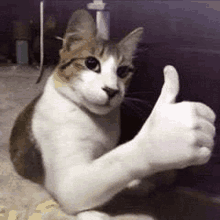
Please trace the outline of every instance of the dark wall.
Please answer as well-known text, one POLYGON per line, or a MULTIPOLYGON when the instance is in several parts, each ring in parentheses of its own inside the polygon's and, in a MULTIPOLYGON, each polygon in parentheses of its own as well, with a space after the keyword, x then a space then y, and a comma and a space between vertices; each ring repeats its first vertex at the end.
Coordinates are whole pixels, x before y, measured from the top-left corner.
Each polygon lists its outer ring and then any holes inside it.
MULTIPOLYGON (((121 38, 126 33, 139 26, 143 26, 145 29, 144 42, 154 42, 169 41, 172 37, 200 40, 205 38, 210 39, 219 39, 220 35, 219 24, 219 13, 220 7, 217 1, 204 1, 192 2, 187 0, 185 1, 150 1, 142 0, 132 1, 106 0, 105 2, 109 3, 111 14, 111 36, 114 38, 121 38)), ((0 7, 0 25, 0 32, 7 30, 8 26, 8 22, 17 19, 25 19, 29 20, 33 19, 34 22, 39 22, 39 10, 40 0, 31 1, 27 0, 18 1, 10 0, 6 2, 1 0, 0 7)), ((45 14, 53 14, 57 17, 59 24, 59 29, 64 29, 66 22, 73 11, 79 8, 86 7, 87 3, 92 2, 92 0, 76 1, 62 0, 45 0, 45 14)))
POLYGON ((203 38, 208 38, 219 39, 220 35, 219 22, 220 24, 219 15, 220 5, 217 3, 207 1, 193 2, 185 0, 187 1, 151 1, 115 2, 115 1, 110 4, 112 9, 111 12, 111 19, 112 36, 119 36, 123 33, 120 33, 129 31, 136 27, 143 26, 145 30, 144 42, 159 42, 170 41, 172 37, 192 39, 192 37, 197 40, 203 38))

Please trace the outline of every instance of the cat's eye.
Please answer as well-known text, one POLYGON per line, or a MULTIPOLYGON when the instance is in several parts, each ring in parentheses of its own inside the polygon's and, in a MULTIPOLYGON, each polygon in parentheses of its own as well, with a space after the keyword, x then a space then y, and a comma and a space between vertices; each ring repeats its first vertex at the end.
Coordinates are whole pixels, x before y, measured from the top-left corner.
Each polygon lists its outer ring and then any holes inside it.
POLYGON ((87 57, 85 61, 85 64, 87 68, 95 72, 100 73, 101 71, 100 62, 94 57, 87 57))
POLYGON ((122 66, 118 67, 117 71, 117 75, 121 78, 125 78, 130 72, 133 72, 133 69, 128 66, 122 66))

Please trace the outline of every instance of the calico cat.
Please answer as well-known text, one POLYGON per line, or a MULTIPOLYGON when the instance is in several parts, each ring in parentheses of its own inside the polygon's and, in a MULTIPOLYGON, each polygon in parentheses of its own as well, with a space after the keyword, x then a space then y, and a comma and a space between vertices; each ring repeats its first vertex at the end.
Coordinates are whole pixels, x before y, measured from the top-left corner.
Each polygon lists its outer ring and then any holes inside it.
MULTIPOLYGON (((12 131, 10 141, 10 149, 11 159, 16 170, 20 175, 44 186, 59 203, 67 213, 73 214, 102 205, 127 186, 133 186, 139 184, 144 177, 162 171, 185 167, 194 164, 205 163, 210 153, 205 151, 204 155, 189 150, 189 138, 181 139, 180 150, 176 147, 171 149, 178 149, 170 157, 165 155, 170 155, 169 149, 162 152, 165 157, 161 158, 159 148, 155 151, 145 147, 145 131, 148 125, 144 125, 137 138, 116 147, 120 136, 120 107, 132 76, 133 70, 132 60, 135 50, 143 32, 143 28, 137 28, 118 43, 103 40, 98 37, 95 22, 89 13, 83 9, 74 12, 69 22, 63 40, 63 46, 60 52, 60 59, 59 63, 47 81, 43 92, 28 105, 18 117, 12 131), (187 139, 187 149, 181 145, 187 139), (152 152, 158 152, 158 157, 152 152), (151 166, 147 163, 151 160, 151 166), (147 157, 144 155, 152 155, 147 157)), ((159 129, 162 129, 162 122, 167 117, 161 117, 159 129)), ((155 125, 151 117, 149 121, 151 127, 155 125)), ((178 80, 177 75, 173 75, 175 84, 178 80)), ((167 143, 166 145, 171 148, 173 144, 167 143)), ((168 132, 172 127, 167 126, 168 132)), ((171 116, 175 115, 169 110, 171 116)), ((181 136, 185 137, 182 131, 181 136)), ((154 135, 157 137, 158 132, 154 135)))
POLYGON ((119 140, 120 134, 120 105, 123 99, 133 73, 132 57, 143 32, 143 28, 138 28, 118 43, 115 43, 96 38, 96 26, 94 20, 88 12, 83 10, 77 10, 72 16, 69 22, 63 41, 63 46, 60 52, 60 61, 47 82, 43 92, 28 105, 18 117, 12 131, 10 141, 10 149, 11 159, 17 172, 22 176, 29 179, 34 182, 42 184, 60 201, 59 196, 54 192, 59 190, 54 182, 60 181, 56 178, 62 178, 68 166, 79 166, 85 162, 91 162, 114 148, 119 140))

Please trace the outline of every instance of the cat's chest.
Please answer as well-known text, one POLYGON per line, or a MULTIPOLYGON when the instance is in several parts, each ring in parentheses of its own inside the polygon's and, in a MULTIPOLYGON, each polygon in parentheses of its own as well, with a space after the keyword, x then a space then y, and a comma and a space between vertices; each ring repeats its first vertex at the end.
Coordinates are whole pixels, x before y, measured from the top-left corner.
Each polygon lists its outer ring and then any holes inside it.
POLYGON ((73 108, 72 111, 63 111, 59 108, 54 108, 48 105, 45 105, 42 101, 37 107, 34 115, 33 126, 34 134, 38 142, 42 152, 49 155, 52 155, 60 160, 63 160, 72 156, 74 159, 80 155, 80 158, 84 157, 86 159, 95 159, 107 152, 116 146, 120 135, 120 120, 119 109, 113 110, 110 114, 102 116, 93 115, 81 110, 80 108, 73 108))
POLYGON ((65 134, 74 137, 74 140, 71 141, 74 146, 79 145, 87 151, 92 152, 93 157, 96 158, 100 156, 115 147, 118 141, 120 134, 119 119, 119 115, 115 112, 110 115, 104 116, 97 116, 85 114, 86 113, 81 111, 77 112, 77 111, 70 116, 69 121, 65 126, 66 130, 70 134, 65 134))

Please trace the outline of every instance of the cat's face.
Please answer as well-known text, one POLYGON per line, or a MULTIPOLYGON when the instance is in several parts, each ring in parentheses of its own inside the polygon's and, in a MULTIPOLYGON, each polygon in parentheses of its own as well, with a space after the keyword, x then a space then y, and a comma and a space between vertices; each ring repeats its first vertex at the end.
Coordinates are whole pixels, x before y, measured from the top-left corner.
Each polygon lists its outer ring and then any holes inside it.
POLYGON ((85 108, 91 112, 96 114, 103 115, 108 113, 115 108, 120 105, 123 100, 125 93, 133 72, 132 59, 132 55, 135 49, 137 43, 143 31, 142 28, 137 29, 130 34, 119 43, 114 43, 105 41, 96 37, 96 31, 94 22, 86 11, 81 10, 74 13, 69 23, 64 40, 64 45, 60 53, 61 59, 54 75, 55 83, 60 86, 55 86, 60 93, 81 107, 85 108))

